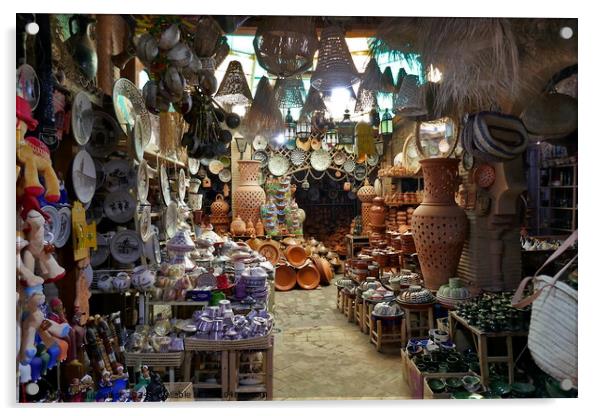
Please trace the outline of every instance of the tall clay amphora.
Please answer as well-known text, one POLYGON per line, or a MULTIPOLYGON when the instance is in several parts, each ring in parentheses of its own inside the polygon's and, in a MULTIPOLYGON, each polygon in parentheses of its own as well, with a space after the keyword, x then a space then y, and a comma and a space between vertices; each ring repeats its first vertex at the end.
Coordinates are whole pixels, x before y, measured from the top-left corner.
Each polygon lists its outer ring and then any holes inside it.
POLYGON ((455 192, 459 184, 458 159, 433 158, 420 161, 424 177, 424 197, 423 201, 413 214, 411 224, 416 248, 425 285, 428 289, 436 290, 455 275, 467 233, 467 220, 464 210, 455 203, 455 192))
POLYGON ((260 208, 266 201, 266 195, 263 189, 259 184, 260 162, 253 160, 238 160, 238 166, 240 177, 238 188, 234 190, 232 197, 232 201, 235 208, 236 212, 246 224, 250 220, 253 224, 257 222, 260 217, 260 208))

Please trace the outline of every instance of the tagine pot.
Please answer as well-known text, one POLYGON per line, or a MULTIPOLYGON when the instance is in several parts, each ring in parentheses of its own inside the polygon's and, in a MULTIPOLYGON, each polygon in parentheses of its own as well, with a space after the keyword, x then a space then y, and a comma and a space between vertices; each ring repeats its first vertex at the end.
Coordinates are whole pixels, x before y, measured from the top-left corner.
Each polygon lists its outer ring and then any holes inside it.
POLYGON ((260 217, 260 211, 262 206, 266 201, 266 195, 264 190, 259 184, 260 162, 253 160, 238 160, 239 176, 239 184, 232 194, 232 202, 237 214, 245 223, 249 221, 255 224, 260 217))
POLYGON ((455 201, 455 193, 459 184, 458 159, 434 158, 420 161, 424 177, 424 198, 422 203, 413 213, 411 226, 425 286, 429 289, 436 290, 455 275, 467 234, 467 219, 463 209, 458 206, 455 201))

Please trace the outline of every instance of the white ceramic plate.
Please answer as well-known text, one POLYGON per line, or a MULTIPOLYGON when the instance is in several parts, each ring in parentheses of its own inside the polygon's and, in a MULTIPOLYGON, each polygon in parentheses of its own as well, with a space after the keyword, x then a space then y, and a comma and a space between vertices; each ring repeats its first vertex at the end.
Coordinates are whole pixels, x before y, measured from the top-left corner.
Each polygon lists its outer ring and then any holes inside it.
POLYGON ((135 127, 136 117, 139 116, 141 125, 140 128, 141 140, 144 148, 149 144, 151 137, 151 123, 150 116, 141 93, 139 89, 130 81, 124 78, 121 78, 114 82, 113 91, 113 105, 116 116, 120 126, 126 134, 135 127))
POLYGON ((209 164, 209 166, 208 167, 210 172, 215 175, 218 175, 224 167, 224 166, 221 161, 217 160, 212 160, 209 164))
POLYGON ((254 138, 253 143, 253 148, 256 150, 263 150, 267 148, 268 142, 266 138, 262 136, 259 135, 254 138))
POLYGON ((27 64, 23 64, 17 69, 16 76, 16 93, 28 102, 32 111, 35 110, 39 102, 40 96, 40 83, 34 68, 27 64))
POLYGON ((40 209, 44 212, 49 215, 49 220, 45 222, 44 227, 44 240, 50 244, 54 244, 58 235, 60 231, 60 219, 58 211, 54 206, 50 205, 45 205, 40 209))
POLYGON ((100 189, 104 184, 105 175, 103 162, 97 159, 94 159, 94 161, 96 172, 96 190, 100 189))
POLYGON ((59 230, 54 242, 55 247, 60 248, 64 246, 67 242, 71 234, 71 210, 68 206, 64 206, 58 210, 59 218, 60 225, 59 230))
POLYGON ((256 160, 260 162, 260 167, 263 168, 267 166, 269 157, 266 151, 262 150, 258 150, 253 153, 252 158, 254 160, 256 160))
POLYGON ((142 136, 142 124, 140 116, 136 116, 135 127, 132 133, 131 141, 133 146, 133 151, 136 158, 139 162, 144 160, 144 151, 146 147, 144 138, 142 136))
POLYGON ((188 166, 189 172, 191 175, 195 175, 198 173, 200 166, 200 160, 198 159, 188 157, 188 166))
POLYGON ((143 159, 138 167, 137 178, 137 189, 138 199, 143 202, 146 202, 147 200, 149 189, 149 178, 148 165, 146 161, 143 159))
POLYGON ((347 159, 343 165, 343 170, 348 173, 350 173, 354 172, 355 168, 355 161, 351 159, 347 159))
POLYGON ((112 192, 122 191, 132 189, 136 186, 137 175, 128 159, 112 159, 104 165, 105 177, 104 186, 107 191, 112 192))
POLYGON ((110 249, 111 254, 116 261, 123 264, 130 264, 136 262, 142 254, 142 243, 136 232, 129 230, 124 230, 116 233, 111 240, 110 249))
POLYGON ((170 204, 171 200, 170 190, 169 179, 165 165, 161 165, 160 170, 160 176, 161 192, 163 199, 164 202, 166 206, 170 204))
POLYGON ((93 267, 97 267, 103 263, 107 260, 110 254, 110 238, 103 234, 97 233, 97 250, 90 250, 90 265, 93 267))
POLYGON ((284 156, 280 155, 275 155, 270 157, 268 161, 268 168, 271 174, 275 176, 280 176, 285 175, 289 168, 289 162, 284 156))
POLYGON ((345 153, 343 151, 339 150, 340 151, 336 151, 333 156, 333 161, 336 165, 340 166, 344 164, 347 159, 347 157, 345 153))
POLYGON ((292 150, 290 154, 290 158, 291 162, 294 166, 300 166, 304 163, 307 156, 306 152, 300 149, 296 148, 296 149, 292 150))
POLYGON ((152 237, 153 233, 151 215, 151 209, 150 205, 146 204, 147 205, 142 205, 138 207, 139 216, 138 218, 139 224, 140 236, 143 242, 148 242, 152 237))
POLYGON ((230 182, 231 178, 231 173, 230 169, 224 169, 218 174, 220 181, 221 181, 225 183, 230 182))
POLYGON ((91 136, 94 122, 94 113, 92 109, 92 105, 87 95, 84 91, 80 91, 76 95, 73 101, 71 116, 71 124, 73 132, 73 135, 77 143, 83 146, 88 142, 91 136))
POLYGON ((175 235, 177 231, 178 219, 178 207, 176 201, 171 201, 168 205, 165 211, 164 218, 165 233, 167 238, 171 238, 175 235))
POLYGON ((317 171, 325 171, 330 165, 331 161, 329 152, 323 149, 320 149, 313 151, 310 157, 310 163, 313 169, 317 171))
POLYGON ((76 196, 84 205, 90 202, 95 193, 96 187, 96 169, 94 161, 88 152, 82 149, 76 155, 73 161, 72 169, 71 173, 73 186, 76 196))
POLYGON ((366 159, 366 163, 370 166, 376 166, 379 162, 379 156, 377 155, 368 155, 366 159))
POLYGON ((184 169, 179 170, 177 186, 178 184, 178 194, 179 200, 183 202, 185 198, 186 194, 187 187, 186 186, 186 177, 184 169))
POLYGON ((144 256, 151 261, 152 264, 157 264, 157 265, 161 263, 161 256, 160 245, 158 235, 158 231, 157 227, 153 225, 151 228, 152 229, 151 234, 151 238, 145 243, 144 248, 144 256))
POLYGON ((86 145, 86 150, 94 157, 103 158, 108 156, 117 149, 119 141, 124 135, 115 119, 108 114, 102 111, 93 111, 93 124, 90 139, 86 145))
POLYGON ((104 202, 104 211, 107 217, 112 221, 120 224, 125 223, 132 219, 136 210, 136 202, 134 197, 127 191, 115 191, 117 192, 112 192, 106 195, 104 202))

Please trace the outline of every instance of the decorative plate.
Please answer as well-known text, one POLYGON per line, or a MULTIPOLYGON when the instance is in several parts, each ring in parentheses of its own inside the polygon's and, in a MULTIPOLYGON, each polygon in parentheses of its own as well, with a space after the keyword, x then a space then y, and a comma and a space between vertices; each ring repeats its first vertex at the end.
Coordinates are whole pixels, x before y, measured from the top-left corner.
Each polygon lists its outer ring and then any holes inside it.
POLYGON ((317 171, 323 171, 327 170, 331 163, 331 160, 329 152, 323 149, 318 149, 311 153, 310 159, 311 167, 317 171))
POLYGON ((137 175, 128 159, 112 159, 104 165, 105 175, 105 182, 104 186, 107 191, 113 192, 132 189, 136 185, 137 175))
POLYGON ((315 137, 311 139, 311 149, 315 151, 321 149, 322 147, 322 141, 318 138, 315 137))
POLYGON ((96 190, 100 189, 104 184, 105 178, 104 164, 99 160, 97 159, 93 159, 94 161, 96 173, 96 190))
POLYGON ((495 168, 489 164, 483 163, 476 168, 473 173, 473 179, 476 184, 480 187, 485 189, 490 187, 495 182, 496 176, 495 172, 495 168))
POLYGON ((185 198, 186 194, 187 187, 186 186, 186 177, 184 169, 180 169, 179 171, 177 184, 178 186, 178 194, 179 200, 183 202, 185 198))
POLYGON ((258 247, 257 250, 258 253, 266 258, 271 264, 275 266, 278 262, 280 258, 280 253, 279 244, 271 240, 267 240, 258 247))
POLYGON ((84 91, 80 91, 76 95, 73 101, 71 113, 71 124, 74 138, 79 145, 86 145, 91 136, 94 123, 94 113, 92 109, 92 105, 87 95, 84 91))
POLYGON ((346 154, 342 151, 338 150, 340 151, 336 151, 333 156, 333 161, 336 165, 340 166, 344 164, 347 159, 347 158, 346 154))
POLYGON ((60 219, 58 211, 54 206, 50 205, 45 205, 40 209, 44 212, 49 215, 49 221, 46 221, 44 225, 44 239, 46 243, 52 244, 54 243, 59 233, 61 224, 60 223, 60 219))
POLYGON ((252 144, 254 149, 257 150, 264 150, 267 148, 268 142, 266 138, 260 135, 259 135, 254 138, 254 139, 252 144))
POLYGON ((191 158, 189 156, 188 161, 188 165, 189 173, 192 175, 196 175, 198 172, 200 167, 200 163, 199 159, 191 158))
POLYGON ((378 155, 368 155, 366 158, 366 163, 370 166, 376 166, 379 162, 380 159, 378 155))
POLYGON ((360 181, 364 180, 367 174, 367 169, 365 165, 361 164, 357 164, 355 167, 354 172, 354 177, 359 181, 360 181))
POLYGON ((132 132, 129 138, 132 144, 133 152, 136 158, 139 162, 144 160, 144 151, 146 146, 143 139, 142 134, 142 124, 141 119, 138 115, 135 121, 135 127, 132 132))
POLYGON ((260 162, 261 169, 267 166, 269 157, 266 151, 264 150, 258 150, 256 151, 255 151, 252 157, 252 160, 256 160, 260 162))
POLYGON ((148 165, 146 161, 143 159, 138 167, 137 178, 137 189, 138 199, 143 202, 147 201, 148 194, 149 190, 149 178, 148 165))
POLYGON ((403 151, 403 166, 412 174, 416 174, 420 171, 421 167, 419 162, 421 158, 418 151, 416 143, 415 137, 412 133, 406 140, 403 151))
POLYGON ((349 154, 354 154, 354 145, 350 144, 346 144, 345 146, 344 144, 344 150, 349 154))
POLYGON ((231 178, 231 173, 230 169, 223 169, 219 174, 218 176, 220 180, 221 181, 225 183, 230 182, 231 178))
POLYGON ((289 140, 287 140, 285 144, 286 149, 290 150, 294 150, 296 147, 296 141, 293 139, 289 140))
POLYGON ((299 166, 303 164, 304 163, 307 156, 306 152, 300 149, 294 149, 290 154, 290 159, 291 163, 295 166, 299 166))
POLYGON ((304 151, 309 151, 311 147, 311 140, 308 139, 304 141, 299 138, 297 138, 296 141, 296 147, 304 151))
POLYGON ((473 168, 474 164, 474 156, 470 153, 465 150, 464 150, 462 154, 462 163, 463 167, 466 171, 470 171, 473 168))
POLYGON ((177 230, 178 222, 178 207, 176 201, 171 201, 168 205, 165 211, 164 220, 165 233, 168 238, 172 238, 176 234, 177 230))
POLYGON ((28 102, 32 111, 35 110, 39 102, 40 96, 40 84, 36 73, 33 67, 27 64, 23 64, 17 69, 16 76, 16 93, 28 102))
POLYGON ((350 173, 354 172, 356 163, 353 161, 355 160, 349 159, 345 161, 342 167, 345 172, 350 173))
POLYGON ((125 223, 132 219, 136 210, 136 202, 134 197, 127 191, 115 191, 117 192, 112 192, 106 195, 104 202, 104 210, 107 217, 112 221, 121 224, 125 223))
POLYGON ((169 179, 165 165, 161 165, 160 170, 160 176, 161 192, 163 200, 166 206, 170 204, 171 200, 170 190, 169 179))
POLYGON ((146 204, 144 205, 139 205, 138 208, 139 217, 138 218, 139 224, 140 236, 143 242, 148 242, 152 238, 153 234, 152 222, 151 217, 151 209, 150 205, 146 204))
POLYGON ((56 235, 54 243, 55 247, 60 248, 64 246, 67 242, 71 234, 71 210, 68 206, 64 206, 58 210, 60 226, 59 228, 58 235, 56 235))
POLYGON ((204 166, 208 167, 211 161, 211 159, 205 158, 201 158, 200 160, 200 164, 204 166))
POLYGON ((155 264, 161 264, 161 253, 159 240, 158 235, 158 230, 156 226, 152 225, 151 228, 151 238, 145 243, 143 251, 144 251, 144 256, 155 264))
POLYGON ((140 128, 141 140, 144 148, 149 144, 151 137, 151 123, 150 116, 141 93, 139 89, 130 81, 124 78, 120 78, 114 83, 113 90, 113 105, 117 120, 121 128, 126 134, 135 127, 136 117, 140 116, 140 128))
POLYGON ((224 167, 224 165, 218 160, 212 160, 209 165, 209 170, 212 174, 217 175, 219 174, 224 167))
POLYGON ((72 170, 72 181, 75 195, 84 205, 90 202, 95 193, 96 187, 96 169, 94 161, 88 152, 82 149, 76 155, 73 161, 72 170))
POLYGON ((86 149, 93 157, 104 158, 108 156, 117 149, 118 141, 124 136, 116 120, 107 113, 100 111, 93 111, 93 122, 91 135, 90 139, 86 145, 86 149))
POLYGON ((116 233, 111 240, 110 245, 110 250, 111 254, 116 261, 123 264, 130 264, 136 262, 142 254, 142 242, 134 230, 124 230, 116 233))
POLYGON ((393 165, 396 166, 402 166, 403 162, 403 152, 399 152, 394 158, 393 165))
POLYGON ((268 168, 271 174, 275 176, 280 176, 285 175, 289 168, 289 162, 284 156, 280 155, 275 155, 269 158, 268 164, 268 168))
POLYGON ((224 168, 230 167, 231 165, 231 161, 230 157, 224 155, 220 157, 219 160, 222 164, 224 168))
POLYGON ((90 265, 93 267, 97 267, 103 263, 107 260, 110 254, 110 242, 108 237, 104 234, 97 233, 96 241, 97 241, 97 250, 90 249, 90 265))

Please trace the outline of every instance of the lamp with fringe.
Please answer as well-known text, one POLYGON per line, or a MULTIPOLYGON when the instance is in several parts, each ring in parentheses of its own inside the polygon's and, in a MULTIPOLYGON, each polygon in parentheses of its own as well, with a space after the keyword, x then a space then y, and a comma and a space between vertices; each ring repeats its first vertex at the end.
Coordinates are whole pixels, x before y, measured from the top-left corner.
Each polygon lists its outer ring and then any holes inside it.
POLYGON ((381 92, 386 93, 395 93, 399 90, 396 90, 395 83, 393 79, 392 70, 390 66, 387 66, 383 72, 383 88, 381 92))
POLYGON ((278 107, 283 109, 302 108, 304 104, 304 100, 305 90, 302 79, 298 76, 297 77, 285 78, 278 78, 275 85, 275 97, 278 107))
POLYGON ((404 78, 403 79, 401 87, 395 99, 394 105, 396 114, 408 117, 415 117, 427 114, 424 86, 420 84, 419 76, 413 75, 409 75, 404 78))
POLYGON ((345 31, 339 26, 333 25, 323 29, 321 34, 316 69, 312 75, 311 80, 311 85, 320 91, 327 91, 336 88, 344 88, 349 87, 358 82, 360 78, 353 61, 345 39, 345 31))
POLYGON ((215 96, 215 100, 222 104, 233 105, 248 105, 252 100, 252 95, 240 62, 235 60, 230 62, 221 83, 215 96))
POLYGON ((260 80, 251 106, 245 118, 242 126, 243 134, 247 137, 255 137, 258 133, 268 138, 274 137, 284 132, 284 122, 280 111, 275 100, 273 87, 271 86, 267 77, 263 76, 260 80))
POLYGON ((300 113, 300 117, 307 117, 311 118, 312 114, 317 111, 327 112, 327 109, 321 96, 319 91, 312 87, 310 87, 309 91, 300 113))

